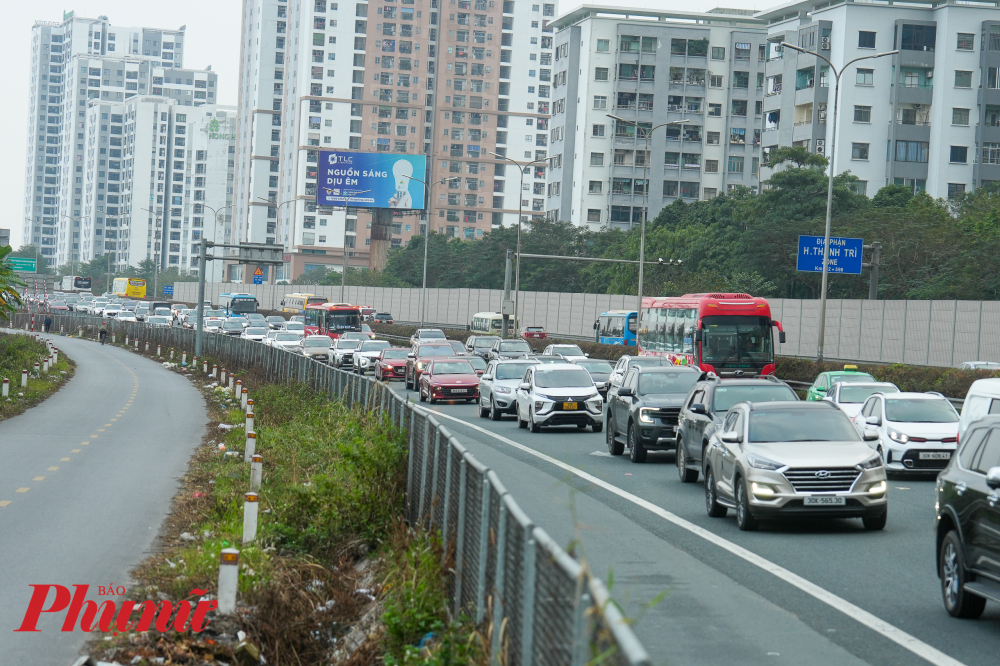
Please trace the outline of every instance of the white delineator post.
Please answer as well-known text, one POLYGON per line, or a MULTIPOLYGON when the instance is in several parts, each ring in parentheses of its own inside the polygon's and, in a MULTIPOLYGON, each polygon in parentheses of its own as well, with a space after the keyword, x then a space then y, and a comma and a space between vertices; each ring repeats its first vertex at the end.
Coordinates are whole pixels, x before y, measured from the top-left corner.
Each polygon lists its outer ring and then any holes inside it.
POLYGON ((253 399, 248 398, 247 400, 247 404, 245 410, 246 414, 252 415, 253 411, 254 411, 253 407, 254 403, 253 399))
POLYGON ((232 373, 229 374, 228 389, 231 393, 232 392, 234 387, 234 376, 232 373))
POLYGON ((247 403, 248 395, 248 391, 246 387, 243 387, 241 391, 241 406, 245 411, 247 403))
POLYGON ((247 433, 254 432, 254 412, 249 410, 246 414, 245 432, 247 433))
POLYGON ((203 366, 202 371, 203 369, 203 374, 207 374, 208 372, 208 366, 207 361, 203 361, 203 366))
POLYGON ((211 375, 212 379, 217 377, 218 370, 218 366, 213 364, 211 375))
POLYGON ((170 350, 170 360, 173 360, 174 358, 174 350, 172 347, 170 350))
POLYGON ((241 380, 237 380, 235 384, 235 388, 234 397, 235 397, 239 398, 241 394, 242 390, 242 382, 241 380))
POLYGON ((145 344, 145 352, 149 352, 150 343, 147 341, 145 344))
POLYGON ((220 384, 224 386, 225 386, 227 379, 227 372, 225 368, 222 368, 221 373, 220 380, 220 384))
POLYGON ((258 492, 261 484, 262 468, 262 455, 256 454, 251 457, 251 471, 250 490, 253 492, 258 492))
POLYGON ((0 397, 7 398, 9 395, 9 378, 3 378, 2 387, 2 395, 0 397))
POLYGON ((246 434, 245 452, 244 459, 245 462, 251 462, 253 456, 255 452, 256 438, 256 433, 249 429, 246 434))
POLYGON ((34 374, 36 377, 40 376, 40 363, 35 362, 34 367, 34 374))
POLYGON ((218 584, 218 610, 220 614, 229 615, 234 614, 236 607, 236 596, 238 587, 239 569, 239 550, 232 548, 226 548, 221 551, 218 584))
POLYGON ((182 365, 186 365, 186 358, 187 356, 186 351, 184 352, 182 352, 182 365))
POLYGON ((23 388, 27 388, 28 370, 22 370, 21 383, 21 387, 23 388))
POLYGON ((49 357, 45 357, 42 362, 42 366, 41 367, 42 373, 46 374, 48 373, 48 369, 49 357))
POLYGON ((256 537, 258 510, 258 494, 254 492, 249 492, 245 494, 243 529, 243 535, 242 542, 245 543, 253 542, 256 537))
POLYGON ((157 347, 157 354, 156 354, 158 358, 161 357, 161 345, 158 344, 157 347))

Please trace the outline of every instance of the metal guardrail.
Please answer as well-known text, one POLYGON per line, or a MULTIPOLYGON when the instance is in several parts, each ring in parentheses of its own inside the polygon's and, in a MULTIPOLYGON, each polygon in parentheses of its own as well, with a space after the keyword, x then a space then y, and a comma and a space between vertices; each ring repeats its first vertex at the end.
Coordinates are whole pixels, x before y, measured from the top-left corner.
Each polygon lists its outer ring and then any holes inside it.
MULTIPOLYGON (((249 371, 251 381, 299 381, 354 408, 381 411, 392 424, 402 429, 408 436, 406 515, 409 523, 440 531, 447 548, 454 548, 455 564, 449 586, 453 616, 464 614, 478 622, 493 620, 491 663, 512 666, 547 665, 583 666, 596 658, 604 665, 647 666, 652 662, 601 581, 591 575, 586 565, 569 556, 544 530, 534 525, 493 471, 482 464, 431 413, 399 396, 383 383, 324 365, 297 354, 232 336, 208 334, 203 337, 203 355, 198 364, 206 360, 249 371)), ((110 332, 121 343, 127 334, 129 342, 194 353, 194 330, 111 321, 110 332)), ((54 330, 95 336, 102 318, 89 316, 52 314, 54 330)), ((30 324, 30 314, 18 313, 12 321, 17 329, 30 324)))

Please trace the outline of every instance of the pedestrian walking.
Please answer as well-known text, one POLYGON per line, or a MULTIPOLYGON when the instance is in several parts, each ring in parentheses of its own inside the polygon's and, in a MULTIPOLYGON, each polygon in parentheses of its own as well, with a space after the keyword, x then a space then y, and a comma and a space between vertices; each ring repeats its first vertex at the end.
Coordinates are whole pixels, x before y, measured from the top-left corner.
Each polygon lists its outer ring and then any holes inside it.
POLYGON ((50 316, 46 314, 46 316, 43 323, 44 327, 44 331, 45 333, 49 333, 51 325, 52 325, 52 320, 50 316))

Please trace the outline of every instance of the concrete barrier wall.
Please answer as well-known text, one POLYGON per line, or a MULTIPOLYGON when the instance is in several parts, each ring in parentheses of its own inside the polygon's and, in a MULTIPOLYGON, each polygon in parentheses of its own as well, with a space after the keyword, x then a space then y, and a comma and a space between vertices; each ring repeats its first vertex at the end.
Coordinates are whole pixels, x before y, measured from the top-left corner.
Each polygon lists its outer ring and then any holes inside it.
MULTIPOLYGON (((1000 301, 882 301, 830 299, 827 305, 825 352, 826 358, 917 365, 953 366, 967 360, 1000 360, 1000 301)), ((521 323, 544 326, 550 334, 591 339, 593 322, 602 311, 634 307, 634 296, 548 292, 521 292, 521 323)), ((476 312, 501 310, 501 290, 471 289, 428 289, 427 323, 464 329, 476 312)), ((773 317, 781 322, 787 334, 787 343, 778 347, 779 354, 808 357, 816 354, 819 314, 819 300, 770 299, 773 317)), ((420 322, 420 289, 346 287, 345 302, 368 305, 392 313, 397 323, 420 322)), ((239 289, 256 295, 263 309, 277 309, 285 293, 297 292, 314 293, 338 302, 341 287, 296 285, 236 285, 229 283, 206 284, 206 296, 215 304, 219 294, 239 289)), ((175 299, 192 303, 197 300, 197 283, 175 283, 175 299)))

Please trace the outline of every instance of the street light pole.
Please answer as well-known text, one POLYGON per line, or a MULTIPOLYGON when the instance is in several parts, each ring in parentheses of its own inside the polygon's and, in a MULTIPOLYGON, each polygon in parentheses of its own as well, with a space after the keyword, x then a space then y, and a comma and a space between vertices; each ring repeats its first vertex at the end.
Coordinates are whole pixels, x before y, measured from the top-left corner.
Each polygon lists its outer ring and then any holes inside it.
POLYGON ((825 329, 829 260, 829 248, 831 232, 833 188, 835 173, 837 118, 839 95, 839 84, 840 78, 850 65, 862 60, 878 58, 899 53, 898 50, 873 54, 853 59, 842 66, 839 72, 828 58, 816 53, 786 42, 781 42, 781 46, 807 54, 814 55, 827 63, 834 75, 834 104, 832 116, 832 123, 833 127, 830 141, 828 183, 825 223, 824 250, 821 284, 821 300, 817 350, 817 362, 823 362, 825 339, 825 329))
MULTIPOLYGON (((71 274, 75 276, 76 255, 72 246, 74 237, 72 235, 74 232, 72 227, 69 233, 69 241, 71 257, 71 274)), ((75 223, 73 228, 83 218, 75 218, 65 214, 59 214, 75 223)), ((36 256, 36 272, 37 270, 37 254, 36 256)))
MULTIPOLYGON (((420 325, 421 329, 425 325, 426 315, 426 300, 428 252, 430 225, 431 218, 428 211, 426 226, 425 224, 424 244, 423 273, 421 299, 421 312, 420 325)), ((434 181, 429 185, 423 180, 410 176, 404 174, 404 177, 422 183, 425 188, 427 199, 425 206, 428 210, 431 199, 433 185, 460 180, 460 177, 445 178, 437 181, 434 181)))
MULTIPOLYGON (((155 216, 156 222, 154 230, 154 240, 157 244, 156 249, 154 252, 154 260, 155 264, 154 271, 154 295, 155 297, 157 287, 159 266, 160 266, 159 251, 162 245, 162 239, 156 241, 155 237, 156 229, 161 226, 161 221, 162 212, 156 212, 152 210, 143 208, 143 210, 155 216)), ((165 228, 160 234, 165 234, 165 228)))
POLYGON ((514 316, 513 328, 517 331, 519 324, 518 314, 519 310, 519 283, 521 248, 521 237, 523 210, 523 192, 524 170, 532 165, 539 164, 545 164, 547 160, 535 160, 528 162, 518 162, 506 156, 490 151, 485 151, 489 154, 497 158, 510 162, 519 168, 520 176, 520 182, 518 194, 518 199, 519 203, 518 210, 517 231, 516 252, 515 271, 514 316))
MULTIPOLYGON (((280 208, 288 203, 295 204, 296 199, 287 200, 280 203, 267 199, 258 196, 257 199, 266 203, 270 207, 274 207, 276 212, 275 217, 275 240, 278 244, 285 245, 278 230, 278 224, 280 220, 280 208)), ((277 282, 276 276, 271 272, 269 266, 269 283, 272 278, 277 282)))
MULTIPOLYGON (((235 204, 228 205, 217 209, 211 207, 207 205, 203 204, 203 207, 213 212, 215 221, 214 230, 214 235, 218 235, 218 214, 228 208, 233 208, 235 204)), ((206 266, 200 262, 203 261, 199 255, 199 277, 204 275, 206 266)), ((205 237, 204 227, 202 230, 202 238, 205 237)))

